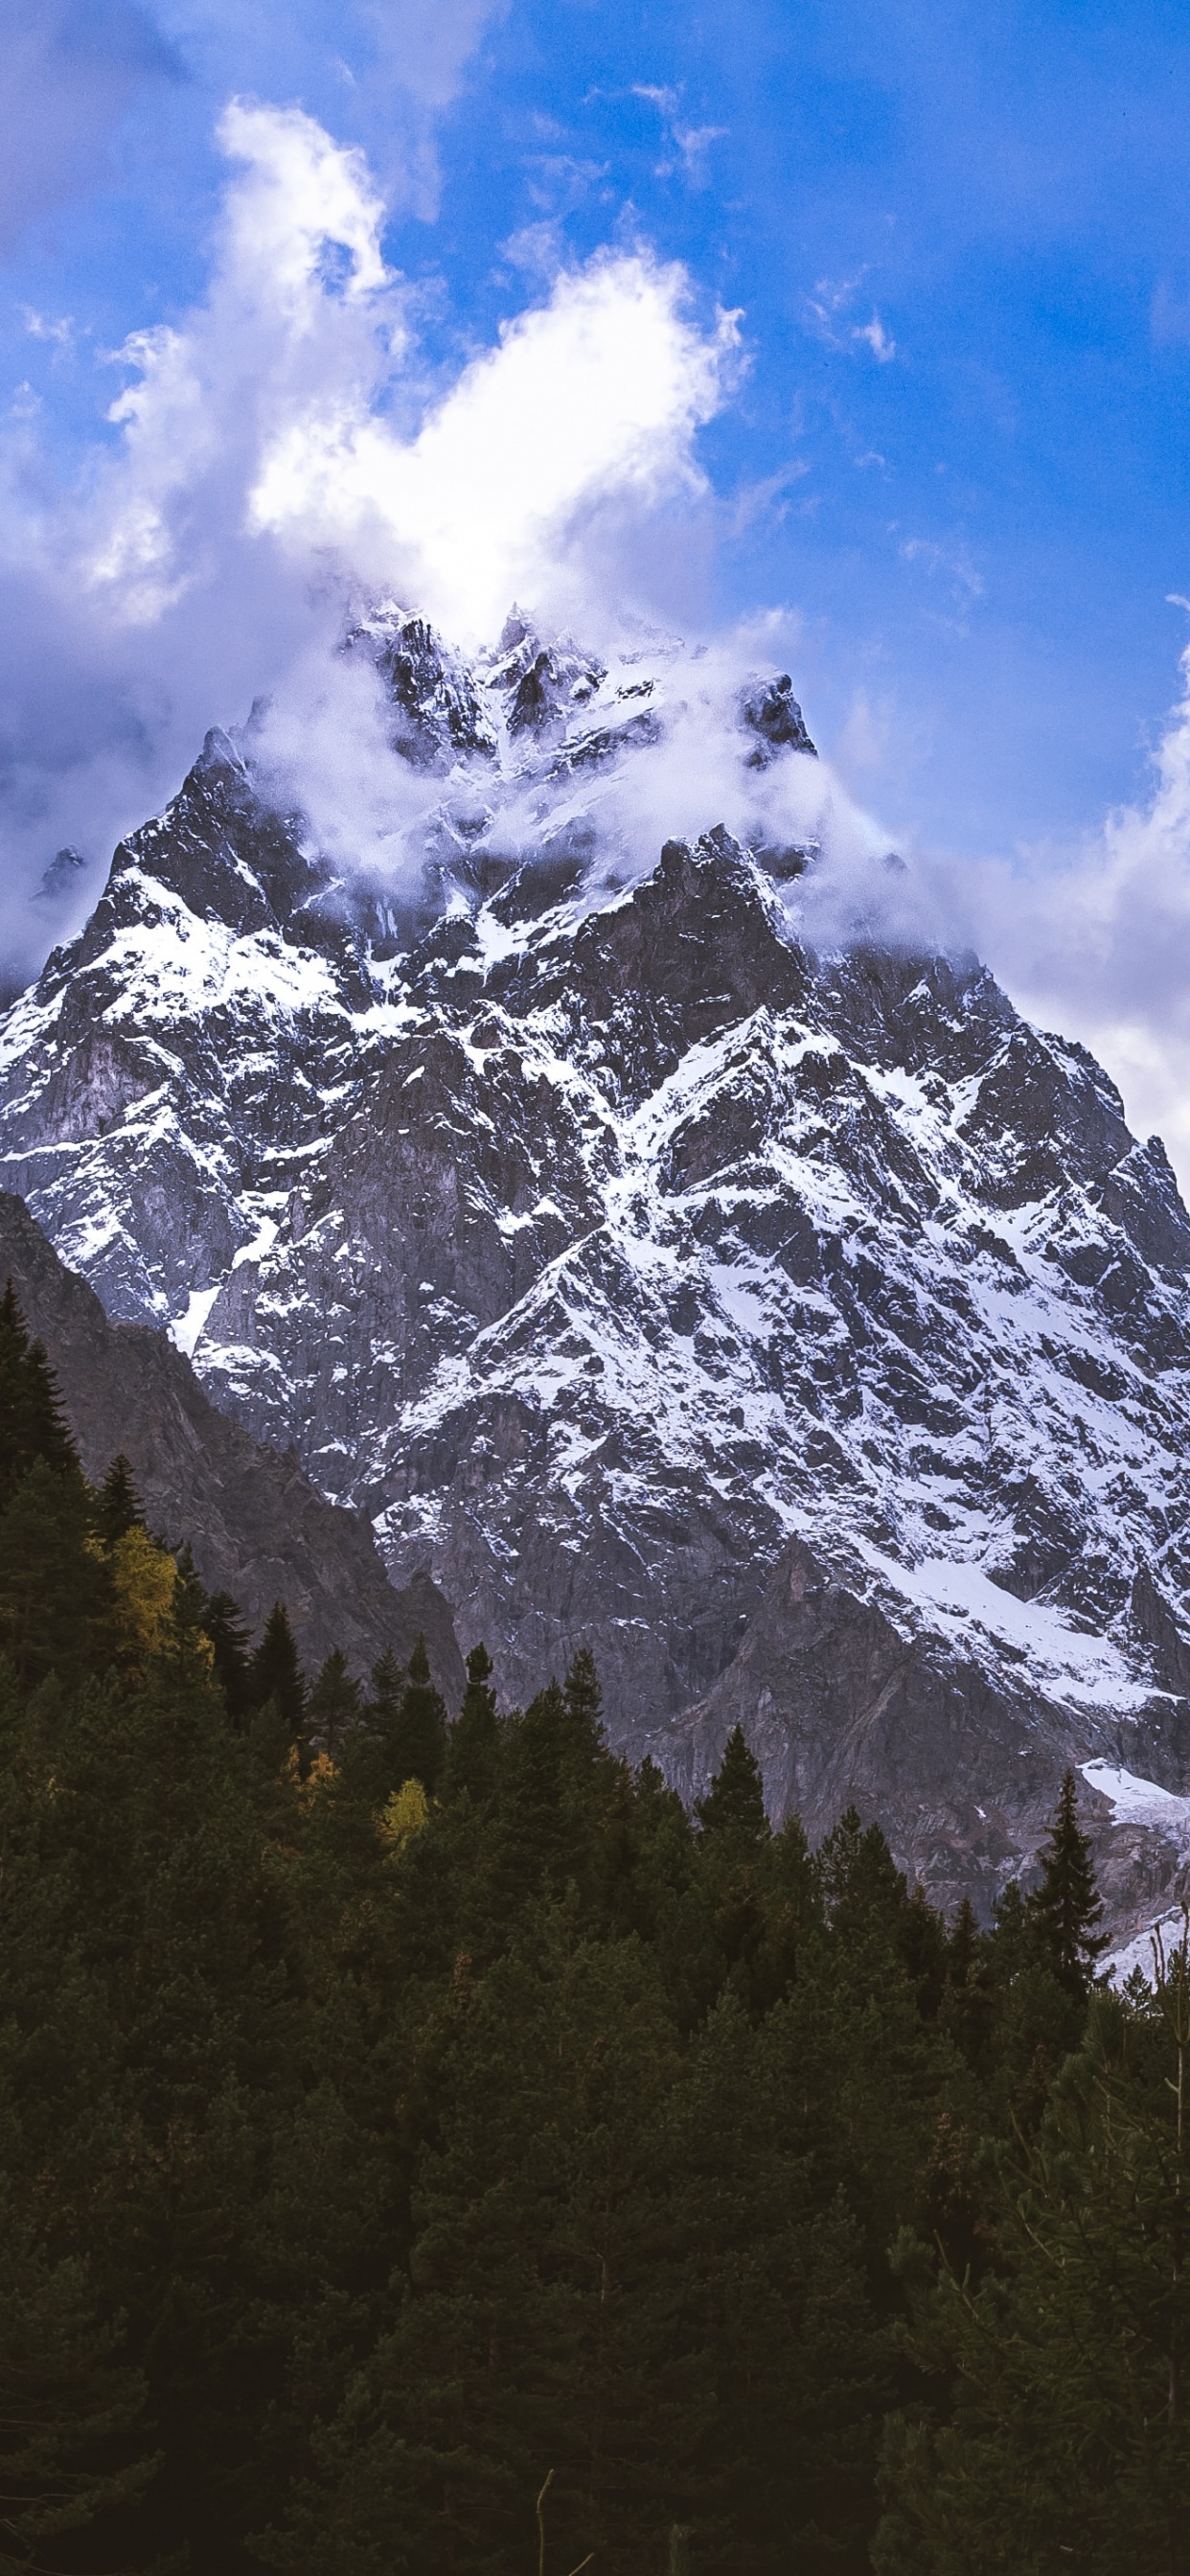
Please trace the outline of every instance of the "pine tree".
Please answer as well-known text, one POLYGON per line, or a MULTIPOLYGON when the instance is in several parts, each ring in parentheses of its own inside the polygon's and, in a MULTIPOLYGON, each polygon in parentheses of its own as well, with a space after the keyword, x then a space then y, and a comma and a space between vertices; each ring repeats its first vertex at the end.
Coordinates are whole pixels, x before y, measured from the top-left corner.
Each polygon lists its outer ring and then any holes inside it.
POLYGON ((1041 1950, 1064 1989, 1075 1999, 1084 2000, 1095 1977, 1095 1964, 1108 1942, 1094 1930, 1104 1915, 1094 1876, 1090 1840, 1078 1826, 1076 1785, 1073 1771, 1067 1771, 1045 1846, 1040 1853, 1041 1883, 1029 1900, 1029 1918, 1041 1950))
POLYGON ((366 1712, 367 1722, 380 1734, 396 1723, 399 1714, 403 1683, 402 1668, 392 1648, 387 1646, 372 1668, 370 1679, 370 1698, 366 1712))
POLYGON ((858 1811, 852 1805, 824 1840, 817 1857, 825 1911, 839 1941, 867 1963, 867 1973, 876 1973, 874 1961, 884 1947, 906 1962, 914 1946, 915 1928, 909 1920, 911 1903, 904 1876, 897 1868, 885 1837, 876 1823, 865 1828, 858 1811))
POLYGON ((708 1904, 722 1962, 735 1993, 750 2010, 758 2008, 760 1985, 769 1983, 759 1970, 767 1926, 765 1879, 772 1838, 764 1806, 762 1775, 738 1725, 728 1738, 719 1770, 695 1811, 700 1829, 697 1841, 698 1878, 708 1904))
POLYGON ((303 1769, 308 1758, 306 1718, 307 1692, 287 1612, 282 1603, 275 1602, 249 1666, 249 1682, 254 1709, 268 1739, 261 1746, 268 1759, 282 1760, 289 1746, 296 1746, 303 1769))
POLYGON ((104 1548, 109 1550, 134 1527, 145 1528, 145 1515, 134 1483, 130 1462, 122 1452, 112 1460, 97 1495, 94 1514, 96 1534, 104 1548))
POLYGON ((444 1793, 449 1800, 466 1793, 475 1805, 484 1803, 495 1791, 500 1757, 500 1734, 495 1692, 491 1684, 492 1662, 481 1642, 467 1657, 467 1684, 459 1711, 451 1729, 444 1771, 444 1793))
POLYGON ((596 1845, 596 1818, 583 1803, 573 1774, 574 1740, 572 1722, 556 1680, 511 1718, 494 1808, 485 1824, 479 1871, 469 1897, 470 1937, 481 1955, 505 1945, 512 1927, 541 1893, 561 1894, 571 1882, 586 1888, 596 1845))
POLYGON ((970 1899, 962 1898, 947 1942, 944 1989, 939 2009, 940 2024, 961 2051, 966 2062, 981 2075, 990 2071, 996 2010, 996 1991, 993 1975, 991 1938, 981 1933, 970 1899))
POLYGON ((437 1789, 446 1753, 447 1715, 443 1699, 433 1682, 424 1637, 419 1636, 412 1654, 391 1741, 396 1769, 391 1786, 398 1787, 411 1777, 419 1780, 431 1798, 437 1789))
POLYGON ((0 2569, 15 2571, 47 2566, 43 2550, 54 2545, 139 2499, 158 2466, 143 2448, 144 2377, 120 2357, 121 2319, 101 2321, 85 2262, 74 2256, 51 2260, 11 2187, 0 2173, 0 2569))
POLYGON ((311 1740, 334 1762, 338 1761, 345 1737, 358 1722, 362 1703, 362 1693, 359 1683, 350 1675, 344 1654, 336 1648, 325 1659, 311 1692, 308 1705, 308 1723, 311 1740))
POLYGON ((0 1510, 10 1500, 34 1463, 40 1460, 58 1476, 78 1469, 77 1455, 42 1344, 30 1339, 9 1278, 0 1307, 0 1510))
POLYGON ((586 1648, 580 1648, 573 1658, 565 1676, 563 1698, 573 1737, 576 1755, 581 1763, 591 1764, 605 1749, 605 1738, 602 1720, 602 1691, 593 1654, 586 1648))
POLYGON ((748 1746, 741 1727, 737 1723, 727 1740, 720 1765, 705 1796, 695 1804, 695 1813, 704 1834, 720 1837, 740 1855, 757 1852, 769 1835, 760 1768, 748 1746))
POLYGON ((402 1669, 392 1649, 387 1647, 372 1668, 367 1696, 361 1695, 356 1721, 346 1733, 336 1757, 340 1770, 340 1791, 356 1809, 359 1822, 370 1832, 367 1819, 379 1812, 409 1774, 400 1768, 404 1752, 400 1739, 400 1719, 404 1680, 402 1669))
POLYGON ((54 1672, 66 1687, 73 1687, 110 1655, 112 1602, 109 1569, 93 1548, 90 1498, 76 1465, 62 1473, 37 1457, 0 1517, 0 1642, 24 1680, 35 1684, 54 1672))
POLYGON ((890 2510, 873 2555, 881 2576, 1046 2576, 1068 2565, 1101 2576, 1183 2576, 1190 2559, 1190 2448, 1175 2399, 1178 2360, 1190 2350, 1190 2216, 1174 2054, 1152 2009, 1137 2018, 1114 1995, 1092 1994, 1085 2038, 1053 2083, 1037 2137, 1000 2157, 995 2268, 975 2292, 956 2267, 942 2272, 934 2296, 921 2302, 915 2344, 919 2360, 939 2378, 946 2368, 953 2394, 938 2423, 893 2421, 886 2437, 890 2510))
POLYGON ((223 1691, 229 1716, 237 1728, 244 1725, 254 1704, 248 1632, 237 1603, 229 1593, 220 1592, 204 1598, 201 1616, 201 1626, 211 1645, 215 1675, 223 1691))

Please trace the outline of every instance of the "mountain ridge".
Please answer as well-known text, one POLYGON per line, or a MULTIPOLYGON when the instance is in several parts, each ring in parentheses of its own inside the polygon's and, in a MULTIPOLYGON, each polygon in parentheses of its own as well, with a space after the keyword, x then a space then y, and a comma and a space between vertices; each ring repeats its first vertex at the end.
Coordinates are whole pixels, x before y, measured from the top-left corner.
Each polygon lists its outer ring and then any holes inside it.
MULTIPOLYGON (((418 620, 385 610, 351 643, 392 696, 391 758, 424 783, 424 807, 391 883, 322 859, 245 737, 213 737, 170 809, 123 845, 93 920, 0 1026, 0 1170, 115 1315, 166 1321, 222 1410, 302 1463, 322 1493, 367 1516, 394 1579, 430 1572, 454 1605, 464 1646, 485 1637, 509 1698, 588 1643, 599 1657, 613 1741, 697 1785, 733 1707, 761 1743, 773 1800, 788 1796, 805 1645, 782 1631, 771 1589, 804 1548, 858 1641, 883 1622, 913 1680, 881 1785, 857 1749, 848 1777, 929 1883, 990 1899, 1029 1849, 1067 1760, 1190 1790, 1190 1225, 1161 1143, 1131 1138, 1117 1089, 1082 1047, 1028 1026, 978 961, 854 930, 815 948, 798 907, 831 870, 814 800, 829 793, 786 674, 739 679, 704 702, 737 832, 718 824, 635 851, 624 818, 662 803, 705 687, 698 659, 661 646, 616 662, 544 643, 516 616, 493 654, 464 666, 418 620), (957 1770, 946 1710, 983 1709, 957 1770)), ((850 1715, 809 1694, 822 1749, 808 1803, 847 1788, 829 1749, 866 1706, 856 1678, 850 1715)))
POLYGON ((294 1460, 264 1449, 210 1403, 187 1361, 161 1333, 143 1324, 111 1323, 88 1284, 65 1268, 21 1200, 0 1191, 0 1276, 11 1282, 30 1331, 43 1342, 85 1473, 97 1484, 116 1454, 125 1454, 151 1524, 171 1546, 189 1544, 200 1579, 210 1593, 230 1592, 253 1631, 260 1631, 276 1599, 284 1601, 300 1652, 312 1670, 337 1646, 363 1673, 388 1648, 405 1663, 422 1633, 437 1677, 453 1707, 461 1696, 465 1674, 446 1603, 426 1576, 400 1591, 389 1585, 365 1525, 318 1497, 294 1460))

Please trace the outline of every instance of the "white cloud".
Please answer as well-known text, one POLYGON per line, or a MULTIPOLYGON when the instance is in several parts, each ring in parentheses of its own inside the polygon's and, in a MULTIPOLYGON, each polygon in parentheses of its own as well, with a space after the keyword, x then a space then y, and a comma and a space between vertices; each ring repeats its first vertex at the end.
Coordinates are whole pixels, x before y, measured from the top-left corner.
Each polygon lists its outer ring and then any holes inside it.
POLYGON ((1065 864, 1030 864, 1027 871, 989 864, 970 872, 963 891, 974 939, 1027 1014, 1086 1043, 1119 1082, 1133 1129, 1162 1134, 1185 1190, 1190 1190, 1190 732, 1190 649, 1181 662, 1186 690, 1166 729, 1158 754, 1154 792, 1147 804, 1121 809, 1065 864))
POLYGON ((871 319, 866 325, 853 328, 851 334, 852 339, 866 344, 878 364, 884 365, 893 361, 896 354, 896 342, 886 333, 878 315, 874 313, 871 319))
POLYGON ((385 210, 359 153, 338 146, 302 111, 232 103, 220 124, 220 144, 241 171, 225 198, 208 298, 181 325, 134 334, 118 355, 135 375, 108 415, 125 432, 118 456, 96 474, 91 497, 94 531, 87 571, 92 584, 109 590, 113 614, 151 623, 191 585, 215 577, 243 526, 246 493, 266 452, 299 420, 311 426, 363 401, 403 343, 402 305, 379 250, 385 210))
POLYGON ((114 361, 128 378, 110 406, 110 429, 69 491, 56 482, 36 409, 19 402, 0 435, 0 678, 7 730, 0 733, 8 944, 29 949, 45 922, 21 913, 54 848, 71 841, 99 864, 117 837, 163 801, 210 723, 240 720, 254 695, 293 687, 315 701, 308 657, 334 640, 345 594, 381 585, 425 609, 462 642, 492 634, 515 594, 547 621, 579 617, 601 589, 641 600, 662 556, 662 586, 675 578, 665 510, 684 512, 682 567, 698 560, 696 431, 722 400, 738 361, 736 317, 699 326, 689 308, 686 272, 638 249, 563 275, 464 368, 453 388, 429 400, 411 330, 411 297, 383 259, 384 204, 366 162, 299 110, 237 103, 225 113, 220 138, 233 167, 213 237, 207 291, 193 309, 130 339, 114 361))
POLYGON ((721 316, 712 336, 702 337, 684 316, 685 272, 639 255, 597 261, 582 273, 558 277, 548 303, 505 326, 499 347, 477 359, 412 440, 403 443, 374 412, 349 405, 294 420, 265 456, 251 496, 251 523, 301 547, 322 546, 383 563, 454 637, 474 644, 493 633, 513 593, 550 608, 580 579, 581 516, 610 495, 649 508, 677 489, 703 489, 693 450, 694 433, 721 401, 724 367, 736 344, 735 316, 721 316))
POLYGON ((984 596, 984 579, 970 559, 970 553, 961 539, 952 539, 943 544, 933 539, 914 538, 902 541, 898 549, 902 562, 921 567, 930 577, 943 576, 947 580, 954 600, 959 606, 966 606, 984 596))
POLYGON ((679 168, 692 188, 699 189, 707 184, 706 156, 714 143, 727 137, 730 129, 721 125, 682 125, 677 122, 682 93, 670 87, 634 83, 631 94, 656 108, 665 123, 668 139, 676 150, 677 160, 661 160, 654 175, 663 178, 672 177, 679 168))
POLYGON ((301 111, 234 105, 223 119, 221 142, 241 170, 227 194, 208 299, 180 325, 135 335, 120 355, 137 372, 109 415, 125 434, 118 459, 97 478, 98 520, 88 571, 122 616, 152 621, 195 582, 218 576, 222 543, 273 538, 293 563, 397 584, 460 640, 477 642, 496 629, 514 591, 544 608, 581 588, 582 521, 608 499, 648 511, 669 494, 701 491, 694 433, 718 406, 737 341, 736 316, 725 315, 705 334, 688 318, 686 272, 640 253, 598 258, 580 273, 557 276, 547 302, 511 320, 416 429, 398 424, 413 398, 402 292, 381 258, 382 206, 360 155, 337 146, 301 111))

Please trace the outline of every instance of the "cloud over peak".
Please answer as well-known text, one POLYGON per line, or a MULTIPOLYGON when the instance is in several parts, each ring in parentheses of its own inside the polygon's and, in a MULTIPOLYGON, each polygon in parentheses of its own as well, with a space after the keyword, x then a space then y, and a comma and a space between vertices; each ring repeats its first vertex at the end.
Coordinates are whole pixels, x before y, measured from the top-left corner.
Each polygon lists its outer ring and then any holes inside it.
POLYGON ((217 582, 228 571, 227 550, 274 539, 290 565, 398 584, 464 642, 493 632, 514 591, 544 608, 582 595, 582 523, 604 503, 647 512, 672 495, 703 490, 694 437, 719 406, 737 358, 738 317, 721 313, 707 330, 692 320, 687 272, 638 248, 557 276, 546 301, 505 321, 496 346, 475 356, 450 390, 418 418, 406 294, 382 257, 385 208, 360 152, 339 146, 303 111, 234 101, 221 119, 220 142, 236 171, 226 191, 206 299, 173 324, 133 334, 120 354, 133 379, 108 412, 123 438, 94 475, 83 552, 90 585, 107 588, 114 617, 152 623, 194 584, 217 582))
POLYGON ((209 723, 238 720, 259 691, 275 691, 339 630, 344 596, 381 586, 413 601, 463 644, 492 635, 515 595, 555 627, 611 588, 640 606, 638 568, 657 511, 703 494, 696 433, 722 402, 739 364, 737 316, 697 317, 686 270, 637 247, 562 273, 431 399, 415 335, 415 298, 384 260, 385 200, 361 151, 341 145, 303 110, 237 99, 223 112, 218 138, 229 165, 203 296, 168 321, 132 333, 114 359, 127 376, 71 485, 57 480, 34 412, 13 413, 0 442, 0 583, 10 641, 0 660, 14 758, 0 765, 0 810, 7 860, 9 945, 30 954, 39 927, 27 901, 55 848, 71 843, 94 860, 169 792, 209 723))

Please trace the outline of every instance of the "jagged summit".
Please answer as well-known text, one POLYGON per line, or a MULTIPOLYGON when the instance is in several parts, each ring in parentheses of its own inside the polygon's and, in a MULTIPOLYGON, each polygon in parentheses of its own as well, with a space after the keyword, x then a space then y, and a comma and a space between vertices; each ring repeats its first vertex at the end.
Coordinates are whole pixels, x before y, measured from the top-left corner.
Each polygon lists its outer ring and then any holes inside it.
MULTIPOLYGON (((1078 1759, 1128 1850, 1127 1777, 1163 1786, 1168 1869, 1178 1866, 1190 1755, 1190 1225, 1161 1146, 1130 1137, 1117 1091, 1085 1051, 1025 1024, 979 962, 864 942, 818 958, 798 938, 786 887, 807 850, 722 826, 631 843, 632 821, 683 790, 673 757, 701 666, 667 644, 600 660, 511 616, 494 651, 467 663, 391 603, 356 623, 347 650, 372 656, 393 706, 393 752, 427 788, 399 879, 383 889, 329 865, 258 775, 253 737, 212 736, 170 809, 123 844, 95 914, 0 1025, 0 1172, 116 1315, 166 1324, 223 1408, 301 1462, 325 1494, 366 1514, 396 1578, 430 1570, 454 1605, 465 1646, 485 1635, 509 1694, 587 1641, 598 1654, 616 1741, 657 1750, 674 1776, 697 1788, 737 1714, 762 1746, 773 1802, 794 1795, 818 1824, 850 1785, 935 1887, 989 1895, 1031 1847, 1065 1761, 1078 1759)), ((736 677, 715 699, 737 790, 804 795, 818 768, 787 676, 736 677)))

